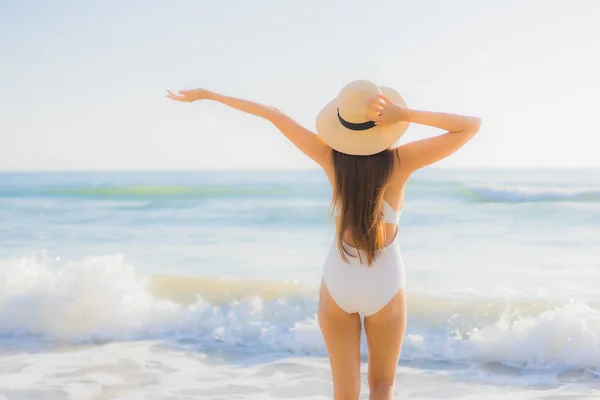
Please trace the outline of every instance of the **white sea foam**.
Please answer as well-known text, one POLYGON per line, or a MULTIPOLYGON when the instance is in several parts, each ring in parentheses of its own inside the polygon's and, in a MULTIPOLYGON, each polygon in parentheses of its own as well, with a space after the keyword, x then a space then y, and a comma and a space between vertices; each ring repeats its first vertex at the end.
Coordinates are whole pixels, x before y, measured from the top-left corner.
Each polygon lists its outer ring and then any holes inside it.
MULTIPOLYGON (((298 284, 250 281, 171 277, 139 278, 120 255, 86 258, 54 269, 34 259, 0 260, 0 333, 4 342, 38 337, 76 342, 90 342, 173 337, 189 337, 202 346, 219 346, 233 350, 249 347, 300 354, 325 355, 325 350, 316 319, 317 289, 298 284)), ((563 302, 541 298, 531 302, 514 294, 511 298, 493 299, 478 296, 449 298, 441 294, 423 292, 412 295, 409 290, 409 305, 408 328, 402 354, 404 360, 434 360, 500 362, 505 365, 531 369, 600 369, 600 311, 597 305, 580 301, 563 302)))
POLYGON ((544 186, 505 185, 491 184, 468 184, 464 186, 469 192, 481 200, 495 202, 565 202, 569 201, 574 202, 600 202, 600 188, 596 187, 570 187, 564 186, 560 187, 544 186))

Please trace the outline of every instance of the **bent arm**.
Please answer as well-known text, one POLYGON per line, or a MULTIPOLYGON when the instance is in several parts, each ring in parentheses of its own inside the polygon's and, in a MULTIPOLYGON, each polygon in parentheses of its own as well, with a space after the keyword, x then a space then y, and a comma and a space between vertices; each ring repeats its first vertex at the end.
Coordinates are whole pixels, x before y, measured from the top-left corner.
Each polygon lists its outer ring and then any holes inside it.
POLYGON ((266 119, 274 125, 289 140, 304 153, 319 164, 323 166, 330 156, 331 150, 317 134, 305 128, 275 107, 264 105, 254 102, 237 98, 226 96, 211 92, 207 96, 208 99, 224 104, 240 111, 266 119))
POLYGON ((447 130, 448 132, 440 135, 425 139, 414 141, 398 147, 398 152, 401 158, 403 168, 407 168, 407 172, 411 173, 418 169, 434 163, 447 157, 455 152, 465 144, 479 131, 481 123, 480 119, 476 117, 464 116, 454 114, 411 110, 406 110, 406 119, 408 122, 420 124, 447 130))

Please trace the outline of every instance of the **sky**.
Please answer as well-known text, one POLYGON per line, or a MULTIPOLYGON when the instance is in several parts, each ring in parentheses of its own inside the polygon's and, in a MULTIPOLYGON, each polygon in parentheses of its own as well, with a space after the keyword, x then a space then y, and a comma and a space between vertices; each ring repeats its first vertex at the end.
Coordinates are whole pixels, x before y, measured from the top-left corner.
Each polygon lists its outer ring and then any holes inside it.
MULTIPOLYGON (((597 126, 600 86, 600 0, 505 0, 360 0, 245 0, 229 1, 184 0, 175 2, 144 0, 65 1, 0 0, 0 171, 240 169, 263 168, 313 168, 318 167, 267 122, 213 102, 178 103, 165 98, 166 91, 199 87, 276 106, 313 131, 315 115, 350 81, 363 78, 399 90, 410 108, 480 116, 483 121, 481 132, 460 151, 436 165, 442 167, 600 167, 600 130, 597 126)), ((435 128, 412 125, 402 138, 401 143, 443 133, 435 128)))

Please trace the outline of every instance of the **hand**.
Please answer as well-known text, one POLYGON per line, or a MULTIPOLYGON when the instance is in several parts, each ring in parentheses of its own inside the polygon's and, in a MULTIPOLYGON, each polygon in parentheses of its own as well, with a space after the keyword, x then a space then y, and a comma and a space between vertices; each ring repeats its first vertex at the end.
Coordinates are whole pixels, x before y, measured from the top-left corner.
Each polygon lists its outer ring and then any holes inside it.
POLYGON ((191 90, 180 90, 177 95, 167 89, 168 94, 167 97, 173 100, 184 102, 192 102, 204 99, 208 99, 211 93, 210 91, 203 89, 195 89, 191 90))
POLYGON ((370 111, 377 115, 373 120, 377 126, 390 125, 399 122, 408 120, 409 110, 394 103, 386 97, 382 95, 377 95, 376 97, 369 100, 368 105, 370 111))

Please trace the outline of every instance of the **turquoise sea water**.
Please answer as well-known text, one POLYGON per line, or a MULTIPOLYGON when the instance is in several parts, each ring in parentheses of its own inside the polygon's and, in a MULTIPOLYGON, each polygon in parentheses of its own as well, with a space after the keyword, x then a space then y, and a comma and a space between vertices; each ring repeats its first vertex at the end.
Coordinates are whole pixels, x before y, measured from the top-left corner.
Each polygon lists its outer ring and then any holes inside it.
MULTIPOLYGON (((12 365, 34 346, 49 358, 55 343, 96 348, 101 343, 170 343, 179 349, 186 346, 214 361, 215 350, 239 357, 250 354, 304 356, 317 374, 326 354, 315 318, 320 269, 334 235, 329 216, 330 188, 324 173, 313 171, 100 172, 96 173, 0 173, 0 336, 4 352, 18 359, 5 358, 5 365, 12 365)), ((600 170, 458 170, 430 169, 418 172, 409 182, 399 236, 405 264, 409 308, 408 325, 401 363, 424 364, 415 370, 435 374, 442 365, 462 366, 460 381, 501 382, 525 389, 562 390, 575 383, 574 393, 591 393, 600 387, 600 177, 600 170)), ((0 396, 26 388, 0 377, 0 396)), ((36 375, 42 388, 50 385, 49 372, 36 375)), ((25 362, 39 369, 35 358, 25 362)))

